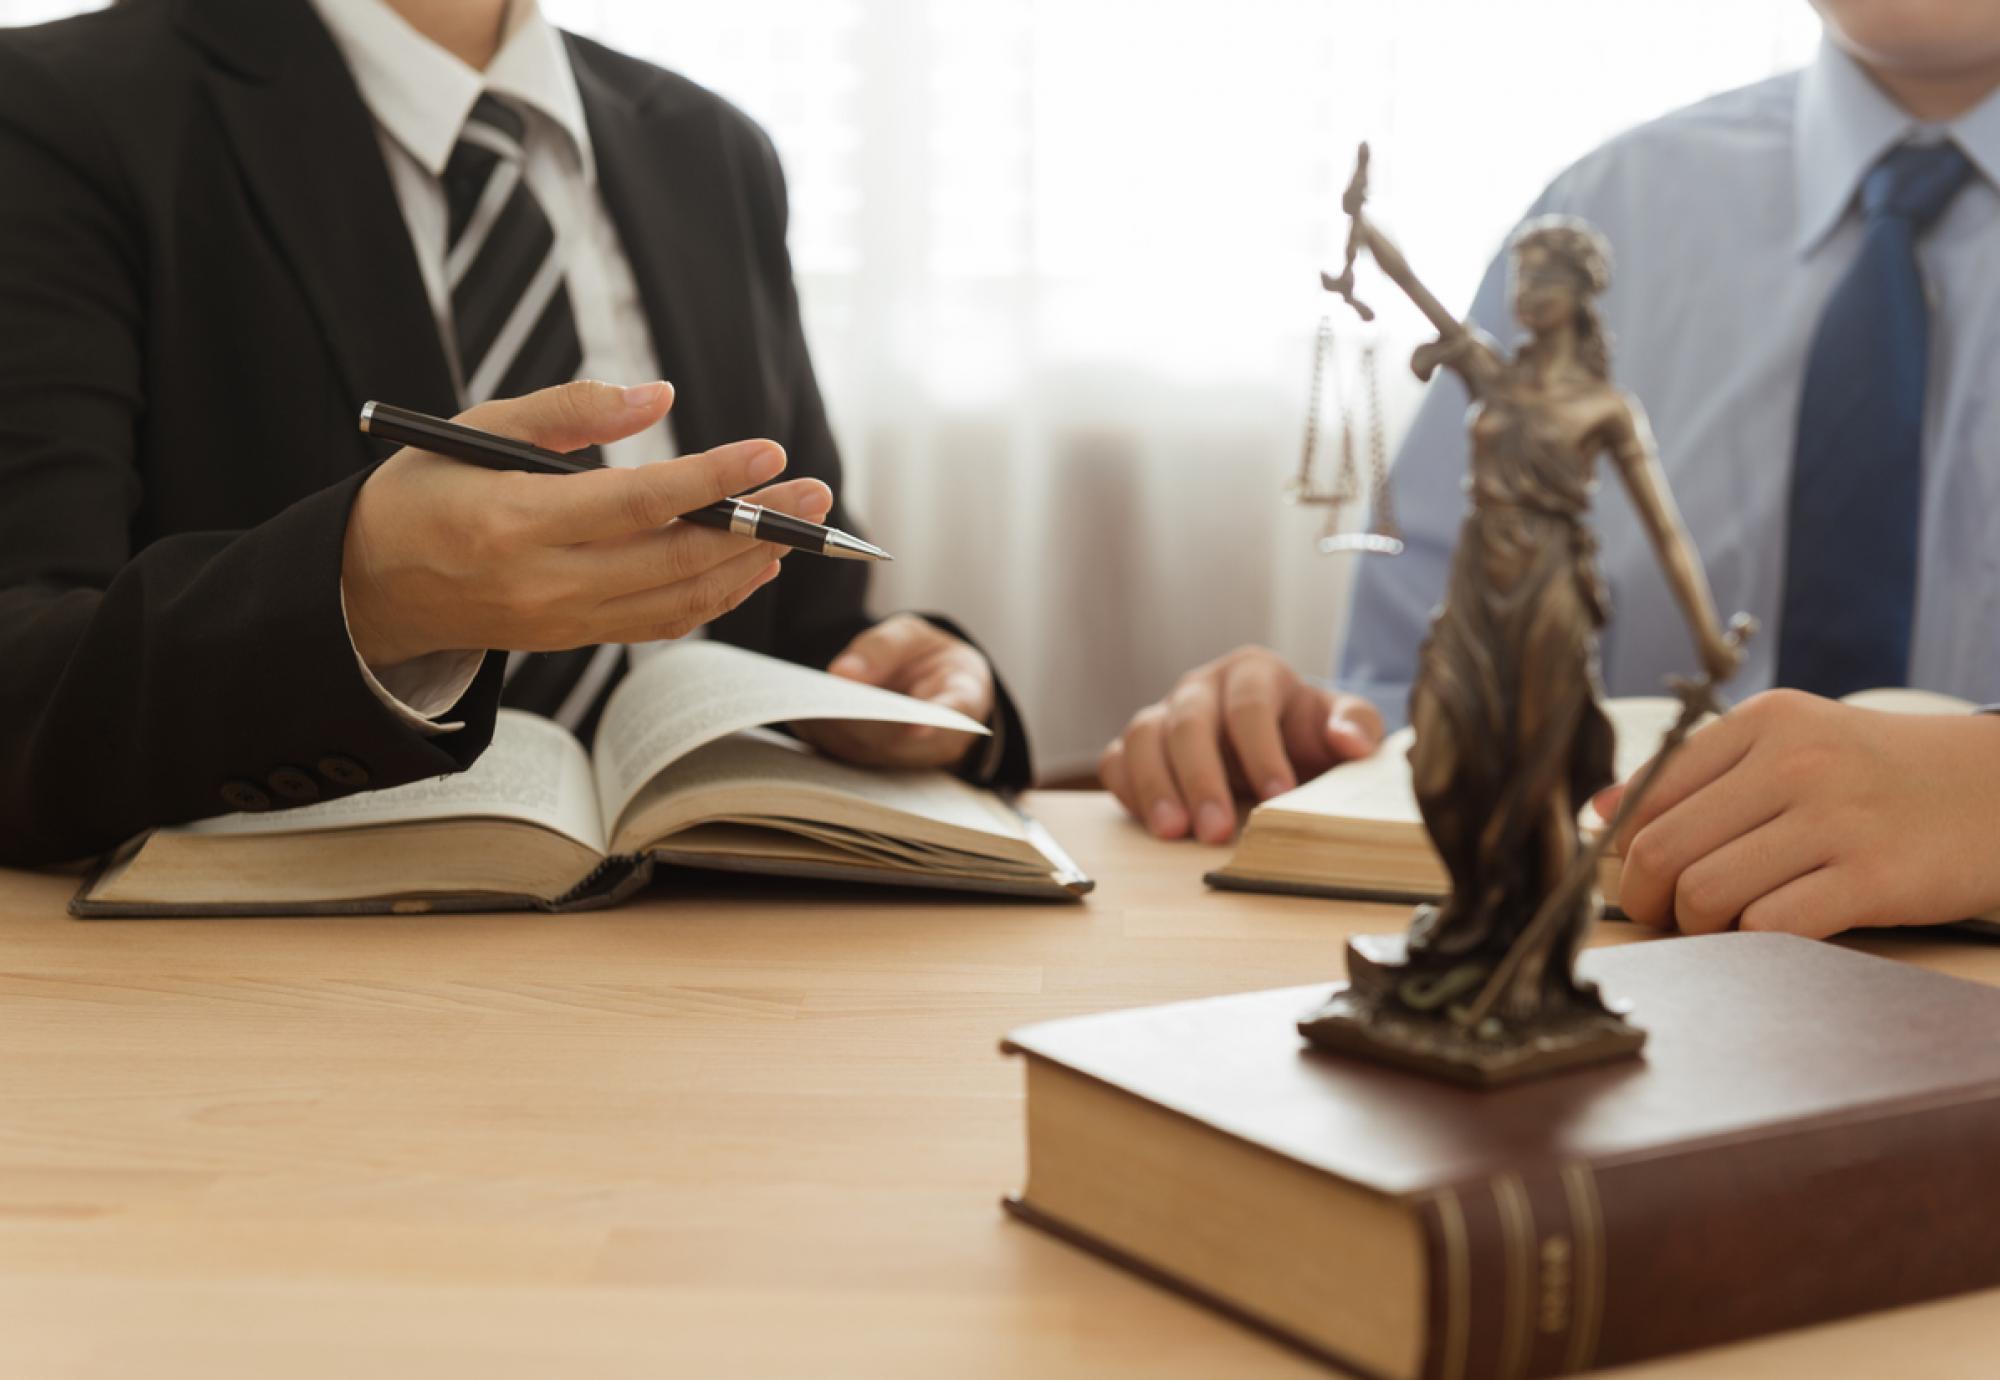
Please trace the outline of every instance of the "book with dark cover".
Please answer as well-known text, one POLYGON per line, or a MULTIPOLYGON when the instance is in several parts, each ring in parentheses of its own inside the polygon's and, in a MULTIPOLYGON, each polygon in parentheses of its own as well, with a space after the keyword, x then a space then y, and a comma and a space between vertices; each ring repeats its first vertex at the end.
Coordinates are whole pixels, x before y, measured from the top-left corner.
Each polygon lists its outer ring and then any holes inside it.
POLYGON ((1583 967, 1650 1032, 1643 1058, 1480 1092, 1309 1049, 1293 1023, 1328 994, 1325 986, 1274 990, 1052 1022, 1014 1032, 1002 1048, 1027 1056, 1029 1169, 1016 1214, 1342 1366, 1400 1380, 1523 1380, 1633 1362, 2000 1283, 2000 990, 1823 943, 1779 935, 1737 933, 1631 944, 1587 953, 1583 967))

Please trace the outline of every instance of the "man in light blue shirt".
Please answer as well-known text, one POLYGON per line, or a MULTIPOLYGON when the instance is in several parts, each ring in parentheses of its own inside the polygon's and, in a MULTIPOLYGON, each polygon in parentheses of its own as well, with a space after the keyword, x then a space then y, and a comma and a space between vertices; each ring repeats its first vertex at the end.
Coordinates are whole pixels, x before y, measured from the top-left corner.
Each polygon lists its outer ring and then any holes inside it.
MULTIPOLYGON (((1741 696, 1800 679, 1779 674, 1788 571, 1795 446, 1809 361, 1831 299, 1864 248, 1863 182, 1900 145, 1950 140, 1971 168, 1916 240, 1916 260, 1931 312, 1906 683, 1986 702, 2000 697, 2000 0, 1928 7, 1819 0, 1830 37, 1811 67, 1682 110, 1611 141, 1561 175, 1530 212, 1580 215, 1606 232, 1617 258, 1602 309, 1615 342, 1615 376, 1651 413, 1666 474, 1724 611, 1747 610, 1764 625, 1731 689, 1741 696)), ((1646 803, 1629 838, 1624 907, 1638 918, 1700 930, 1742 925, 1828 933, 1854 924, 1953 919, 2000 903, 2000 721, 1893 719, 1794 691, 1761 696, 1694 740, 1646 803)), ((1228 785, 1265 796, 1374 745, 1385 717, 1400 719, 1464 509, 1466 392, 1449 376, 1428 395, 1398 458, 1394 483, 1409 549, 1362 565, 1336 694, 1309 686, 1264 649, 1246 648, 1187 675, 1165 701, 1142 711, 1101 763, 1106 784, 1161 836, 1228 837, 1228 785)), ((1594 519, 1614 614, 1601 644, 1606 690, 1615 695, 1660 693, 1664 677, 1696 666, 1689 634, 1622 486, 1600 486, 1594 519)), ((1488 272, 1469 314, 1473 323, 1512 345, 1505 258, 1488 272)), ((1872 543, 1839 555, 1865 567, 1882 556, 1872 543)))

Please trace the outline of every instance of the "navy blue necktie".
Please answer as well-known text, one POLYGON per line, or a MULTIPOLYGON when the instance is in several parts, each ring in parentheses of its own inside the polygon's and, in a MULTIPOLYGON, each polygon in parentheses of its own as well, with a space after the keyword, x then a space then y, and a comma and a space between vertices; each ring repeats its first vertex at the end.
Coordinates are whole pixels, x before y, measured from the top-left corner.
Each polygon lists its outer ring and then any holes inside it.
POLYGON ((1915 249, 1920 234, 1940 216, 1973 169, 1955 145, 1943 143, 1897 147, 1867 175, 1861 189, 1865 228, 1855 260, 1830 297, 1811 345, 1800 408, 1787 531, 1786 582, 1780 622, 1776 683, 1830 696, 1906 682, 1915 609, 1923 418, 1928 368, 1929 313, 1915 249))

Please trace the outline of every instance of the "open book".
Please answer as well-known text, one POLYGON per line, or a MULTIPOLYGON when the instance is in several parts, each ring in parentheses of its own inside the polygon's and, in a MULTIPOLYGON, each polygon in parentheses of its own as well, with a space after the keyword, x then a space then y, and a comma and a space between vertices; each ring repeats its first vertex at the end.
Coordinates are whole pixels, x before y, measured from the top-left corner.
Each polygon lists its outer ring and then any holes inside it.
POLYGON ((144 834, 115 851, 81 888, 71 909, 86 916, 586 908, 614 903, 644 885, 659 864, 1068 898, 1092 885, 1043 830, 1000 797, 939 771, 870 771, 836 762, 761 726, 815 719, 873 720, 983 733, 988 730, 955 711, 704 639, 669 645, 636 663, 604 709, 592 753, 548 718, 502 709, 491 746, 467 772, 283 811, 232 815, 144 834))
MULTIPOLYGON (((1211 885, 1229 889, 1292 892, 1354 899, 1412 902, 1437 898, 1448 888, 1442 865, 1425 833, 1412 787, 1408 753, 1415 737, 1408 727, 1389 736, 1373 756, 1342 765, 1253 809, 1231 861, 1207 877, 1211 885)), ((1682 708, 1678 700, 1665 696, 1612 699, 1604 705, 1616 735, 1615 772, 1619 781, 1628 780, 1654 753, 1682 708)), ((1864 708, 1909 713, 1970 713, 1976 706, 1959 698, 1914 689, 1875 689, 1848 695, 1844 701, 1864 708)), ((1606 903, 1615 907, 1621 863, 1616 855, 1605 856, 1599 881, 1606 903)), ((1585 829, 1600 829, 1603 822, 1588 804, 1581 813, 1585 829)))

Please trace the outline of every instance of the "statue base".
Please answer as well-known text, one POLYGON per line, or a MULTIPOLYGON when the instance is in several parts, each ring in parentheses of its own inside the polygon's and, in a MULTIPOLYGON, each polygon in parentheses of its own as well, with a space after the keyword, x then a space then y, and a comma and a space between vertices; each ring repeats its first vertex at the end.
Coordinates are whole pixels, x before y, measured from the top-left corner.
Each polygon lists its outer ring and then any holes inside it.
POLYGON ((1446 1011, 1414 1012, 1397 998, 1397 987, 1410 975, 1404 934, 1357 936, 1348 940, 1348 984, 1336 990, 1324 1005, 1297 1022, 1300 1033, 1318 1048, 1371 1059, 1466 1085, 1489 1088, 1582 1066, 1637 1055, 1647 1034, 1587 991, 1566 1008, 1547 1012, 1532 1024, 1510 1025, 1492 1017, 1469 1029, 1454 1022, 1446 1011))

